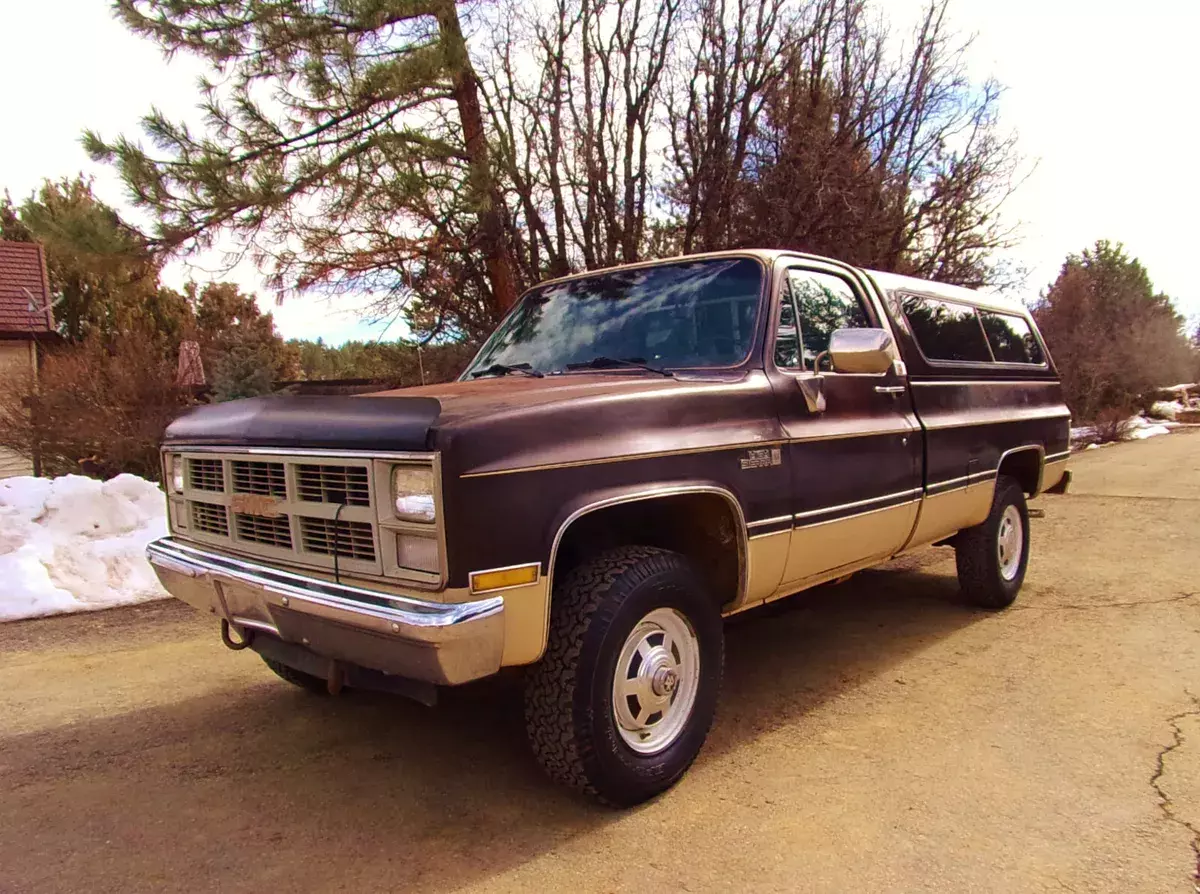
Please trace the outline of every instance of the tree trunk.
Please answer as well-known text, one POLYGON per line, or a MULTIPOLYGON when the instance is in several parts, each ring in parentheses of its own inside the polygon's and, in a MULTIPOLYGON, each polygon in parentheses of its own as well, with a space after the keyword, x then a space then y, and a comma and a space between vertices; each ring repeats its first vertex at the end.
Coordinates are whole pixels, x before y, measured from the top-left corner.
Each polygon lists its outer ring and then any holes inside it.
POLYGON ((481 242, 496 310, 502 314, 514 305, 518 297, 518 286, 514 262, 506 239, 503 219, 500 210, 502 200, 493 172, 484 128, 480 102, 478 77, 469 59, 455 3, 451 0, 437 3, 437 19, 453 93, 463 131, 469 174, 469 187, 477 212, 481 242))

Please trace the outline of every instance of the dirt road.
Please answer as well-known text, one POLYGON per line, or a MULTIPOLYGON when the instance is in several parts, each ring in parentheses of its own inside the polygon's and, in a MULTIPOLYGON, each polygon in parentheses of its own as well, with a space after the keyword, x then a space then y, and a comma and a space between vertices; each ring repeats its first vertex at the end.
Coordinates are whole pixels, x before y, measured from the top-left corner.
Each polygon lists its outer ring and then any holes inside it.
POLYGON ((1192 892, 1200 814, 1200 433, 1089 452, 1076 460, 1074 493, 1038 500, 1047 517, 1034 522, 1034 554, 1026 586, 1015 608, 994 616, 958 606, 951 551, 933 550, 730 625, 726 680, 717 723, 700 760, 677 789, 647 806, 623 813, 599 809, 546 783, 522 743, 519 690, 503 681, 456 691, 437 709, 369 694, 314 699, 275 679, 253 655, 224 650, 211 623, 174 604, 0 626, 0 892, 187 892, 815 891, 1192 892))

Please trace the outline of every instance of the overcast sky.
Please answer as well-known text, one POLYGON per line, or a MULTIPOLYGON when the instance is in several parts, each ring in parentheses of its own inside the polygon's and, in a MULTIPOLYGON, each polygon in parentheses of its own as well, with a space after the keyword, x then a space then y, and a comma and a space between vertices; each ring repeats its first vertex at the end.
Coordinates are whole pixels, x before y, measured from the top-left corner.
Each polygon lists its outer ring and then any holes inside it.
MULTIPOLYGON (((968 60, 976 77, 994 76, 1007 87, 1001 106, 1003 123, 1018 133, 1020 150, 1037 167, 1006 207, 1007 218, 1020 225, 1021 240, 1010 259, 1029 270, 1028 291, 1035 295, 1053 279, 1067 252, 1082 250, 1100 237, 1121 242, 1145 264, 1157 288, 1170 294, 1188 317, 1200 317, 1200 293, 1191 264, 1199 237, 1200 181, 1193 172, 1200 147, 1200 76, 1196 75, 1195 36, 1200 29, 1200 4, 1192 0, 951 0, 955 27, 976 37, 968 60)), ((129 214, 120 185, 108 169, 92 164, 78 144, 81 131, 90 126, 107 138, 136 131, 139 118, 154 104, 173 117, 192 117, 200 65, 185 56, 166 63, 154 44, 130 35, 111 18, 106 0, 40 0, 6 4, 0 47, 0 184, 19 202, 47 177, 95 174, 99 196, 129 214)), ((258 293, 264 308, 272 309, 284 337, 323 337, 328 341, 373 337, 383 329, 358 322, 353 300, 289 299, 277 308, 253 270, 242 267, 231 276, 258 293)), ((199 267, 173 262, 166 275, 171 285, 220 274, 215 257, 199 267)), ((891 0, 883 5, 898 24, 914 14, 921 0, 891 0)))

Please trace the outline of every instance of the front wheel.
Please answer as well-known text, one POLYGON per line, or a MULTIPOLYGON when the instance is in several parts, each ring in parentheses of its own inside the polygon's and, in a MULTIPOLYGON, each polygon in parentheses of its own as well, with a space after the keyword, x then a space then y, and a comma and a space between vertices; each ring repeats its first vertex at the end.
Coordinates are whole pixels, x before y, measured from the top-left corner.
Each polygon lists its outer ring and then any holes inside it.
POLYGON ((1023 490, 1014 479, 1002 475, 997 481, 991 509, 987 518, 982 524, 960 532, 955 542, 958 577, 963 595, 970 603, 989 609, 1002 609, 1012 604, 1023 582, 1028 563, 1030 540, 1028 512, 1023 490))
POLYGON ((686 557, 651 547, 624 547, 603 554, 571 571, 555 591, 547 653, 526 680, 526 725, 533 751, 551 778, 619 807, 641 803, 674 785, 700 752, 714 715, 722 673, 723 633, 719 610, 686 557))

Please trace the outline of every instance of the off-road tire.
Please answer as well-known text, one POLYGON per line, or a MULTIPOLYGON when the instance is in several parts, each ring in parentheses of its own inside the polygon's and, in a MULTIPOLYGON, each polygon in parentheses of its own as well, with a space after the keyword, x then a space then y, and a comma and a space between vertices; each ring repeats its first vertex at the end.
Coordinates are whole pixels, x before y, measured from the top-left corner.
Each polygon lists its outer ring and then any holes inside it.
POLYGON ((318 677, 303 672, 268 657, 260 655, 265 664, 280 678, 291 684, 315 694, 328 694, 327 681, 318 677))
POLYGON ((601 554, 571 570, 554 589, 547 651, 525 680, 525 712, 528 737, 536 757, 551 778, 612 806, 630 806, 647 800, 675 785, 696 758, 712 723, 721 681, 723 661, 723 630, 719 607, 688 560, 677 553, 650 547, 622 547, 601 554), (699 644, 699 684, 692 711, 680 734, 661 752, 651 755, 638 754, 621 739, 612 706, 613 680, 619 653, 631 631, 650 611, 670 607, 685 617, 699 644))
POLYGON ((987 518, 983 523, 960 532, 955 539, 957 573, 963 598, 971 604, 991 610, 1004 609, 1012 604, 1021 588, 1028 564, 1030 548, 1030 532, 1028 512, 1024 493, 1020 485, 1012 477, 1002 476, 997 479, 992 505, 987 518), (1001 519, 1009 506, 1015 506, 1021 520, 1022 545, 1019 564, 1014 577, 1008 580, 1002 575, 997 546, 1001 519))

